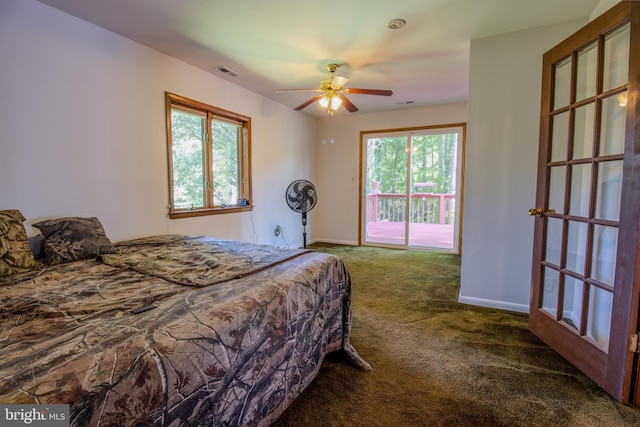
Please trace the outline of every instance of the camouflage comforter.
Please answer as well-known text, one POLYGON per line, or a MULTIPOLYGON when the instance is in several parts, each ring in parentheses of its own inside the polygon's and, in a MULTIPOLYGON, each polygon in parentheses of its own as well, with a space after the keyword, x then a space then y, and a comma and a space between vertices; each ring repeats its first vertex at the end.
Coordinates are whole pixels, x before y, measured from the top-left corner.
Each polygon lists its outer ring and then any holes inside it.
POLYGON ((118 243, 119 254, 37 269, 29 273, 0 278, 0 403, 70 403, 73 425, 125 426, 130 425, 268 425, 277 418, 314 378, 326 353, 341 349, 360 368, 370 369, 349 343, 351 283, 347 270, 338 258, 325 254, 200 237, 156 236, 118 243), (131 309, 153 302, 159 307, 136 315, 131 309))

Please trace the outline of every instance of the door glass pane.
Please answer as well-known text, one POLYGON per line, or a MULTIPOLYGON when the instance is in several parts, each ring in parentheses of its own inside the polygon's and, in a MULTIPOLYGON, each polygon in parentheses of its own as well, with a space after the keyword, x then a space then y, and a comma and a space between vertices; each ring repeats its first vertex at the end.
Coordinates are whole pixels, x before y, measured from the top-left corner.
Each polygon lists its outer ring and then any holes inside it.
POLYGON ((571 186, 570 205, 569 213, 572 215, 584 217, 588 217, 590 196, 591 172, 591 163, 587 164, 577 164, 572 166, 571 186))
POLYGON ((623 161, 599 162, 598 169, 598 182, 596 196, 595 217, 599 219, 618 221, 620 214, 621 194, 623 165, 623 161))
POLYGON ((627 83, 628 79, 629 55, 630 26, 627 24, 613 31, 605 36, 604 49, 603 89, 604 91, 621 86, 627 83))
POLYGON ((568 225, 566 264, 566 268, 580 275, 584 274, 585 259, 587 236, 587 223, 573 221, 569 221, 568 225))
POLYGON ((566 166, 555 166, 550 169, 550 176, 549 199, 548 208, 553 209, 558 213, 564 213, 565 188, 566 174, 566 166))
POLYGON ((562 220, 557 218, 547 217, 547 241, 545 255, 545 260, 550 263, 554 264, 560 269, 562 233, 562 220))
POLYGON ((578 331, 580 330, 580 324, 582 316, 582 301, 584 282, 575 278, 565 275, 565 282, 563 300, 563 304, 562 321, 572 328, 578 331))
POLYGON ((586 336, 598 344, 604 351, 608 350, 610 333, 613 301, 613 293, 594 286, 590 286, 587 322, 586 336))
POLYGON ((594 230, 592 255, 591 278, 614 287, 616 266, 616 259, 618 240, 618 229, 614 227, 595 225, 594 230))
POLYGON ((568 131, 569 127, 569 112, 567 111, 552 117, 552 128, 551 153, 551 161, 560 161, 567 160, 568 131))
POLYGON ((594 103, 590 103, 577 108, 576 107, 575 114, 573 152, 573 159, 587 158, 592 156, 592 150, 594 126, 594 103))
POLYGON ((404 245, 406 234, 406 185, 408 153, 407 155, 408 138, 404 136, 396 137, 368 138, 366 144, 367 165, 366 176, 367 199, 366 204, 366 241, 371 242, 396 245, 404 245))
POLYGON ((596 94, 596 76, 597 54, 597 42, 593 42, 578 51, 576 75, 576 101, 580 101, 593 96, 596 94))
POLYGON ((558 294, 559 272, 546 266, 543 271, 543 284, 542 309, 556 318, 557 314, 558 294))
POLYGON ((609 155, 622 154, 624 151, 624 146, 626 126, 626 115, 627 91, 621 93, 604 99, 602 103, 601 124, 601 131, 599 153, 601 155, 609 155))
POLYGON ((456 174, 458 146, 462 136, 461 132, 451 129, 450 131, 438 130, 426 134, 418 133, 411 135, 411 207, 409 219, 409 246, 414 247, 430 247, 450 250, 454 248, 454 231, 456 199, 456 174))
POLYGON ((555 110, 563 107, 569 105, 570 99, 571 69, 571 57, 567 57, 555 65, 555 82, 554 87, 553 110, 555 110))

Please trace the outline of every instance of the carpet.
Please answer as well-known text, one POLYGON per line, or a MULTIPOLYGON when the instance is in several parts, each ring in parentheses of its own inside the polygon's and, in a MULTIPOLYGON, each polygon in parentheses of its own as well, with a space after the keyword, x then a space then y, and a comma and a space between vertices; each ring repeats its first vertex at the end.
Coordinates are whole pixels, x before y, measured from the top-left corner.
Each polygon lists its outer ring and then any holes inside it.
POLYGON ((373 369, 367 373, 349 363, 344 355, 338 352, 327 356, 316 379, 273 425, 277 427, 304 426, 640 426, 640 409, 617 402, 535 336, 527 330, 527 314, 483 308, 459 303, 460 256, 450 254, 314 243, 310 249, 334 254, 342 258, 350 272, 353 283, 353 324, 351 342, 373 369))

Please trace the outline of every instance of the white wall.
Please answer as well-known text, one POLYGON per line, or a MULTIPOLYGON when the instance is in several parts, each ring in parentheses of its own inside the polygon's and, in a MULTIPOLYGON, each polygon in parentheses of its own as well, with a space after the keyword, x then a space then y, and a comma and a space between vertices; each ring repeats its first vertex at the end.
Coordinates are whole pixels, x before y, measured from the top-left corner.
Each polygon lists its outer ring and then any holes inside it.
POLYGON ((359 137, 361 131, 392 129, 466 122, 467 112, 466 102, 419 108, 412 108, 382 113, 340 115, 318 120, 318 133, 314 142, 316 162, 319 168, 314 175, 319 196, 318 206, 311 212, 310 221, 317 221, 314 240, 346 244, 358 244, 358 196, 359 174, 359 137))
POLYGON ((589 21, 591 21, 602 14, 621 1, 622 0, 600 0, 594 9, 589 18, 589 21))
POLYGON ((273 227, 278 224, 284 227, 289 245, 301 245, 302 239, 295 231, 301 228, 299 216, 289 210, 284 200, 284 190, 292 179, 310 177, 314 163, 313 154, 316 131, 316 120, 146 47, 32 0, 1 0, 0 5, 0 209, 19 209, 27 218, 27 231, 31 236, 38 231, 28 225, 45 218, 61 216, 98 216, 112 240, 164 233, 185 233, 281 244, 273 235, 273 227), (252 117, 253 182, 254 212, 172 220, 167 218, 168 188, 164 101, 165 90, 252 117))
POLYGON ((584 25, 587 21, 579 21, 474 40, 471 41, 467 141, 464 197, 462 259, 460 302, 524 312, 528 312, 529 304, 533 237, 533 221, 527 214, 528 209, 534 207, 536 186, 540 107, 542 57, 545 52, 584 25))

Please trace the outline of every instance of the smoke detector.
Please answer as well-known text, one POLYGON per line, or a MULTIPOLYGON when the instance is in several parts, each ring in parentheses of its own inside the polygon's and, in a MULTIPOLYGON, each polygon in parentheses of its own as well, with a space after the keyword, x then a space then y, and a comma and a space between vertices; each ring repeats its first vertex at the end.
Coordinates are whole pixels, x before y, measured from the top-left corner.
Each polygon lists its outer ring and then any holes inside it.
POLYGON ((387 25, 389 29, 397 30, 405 26, 406 25, 406 21, 403 19, 393 19, 389 21, 387 25))

